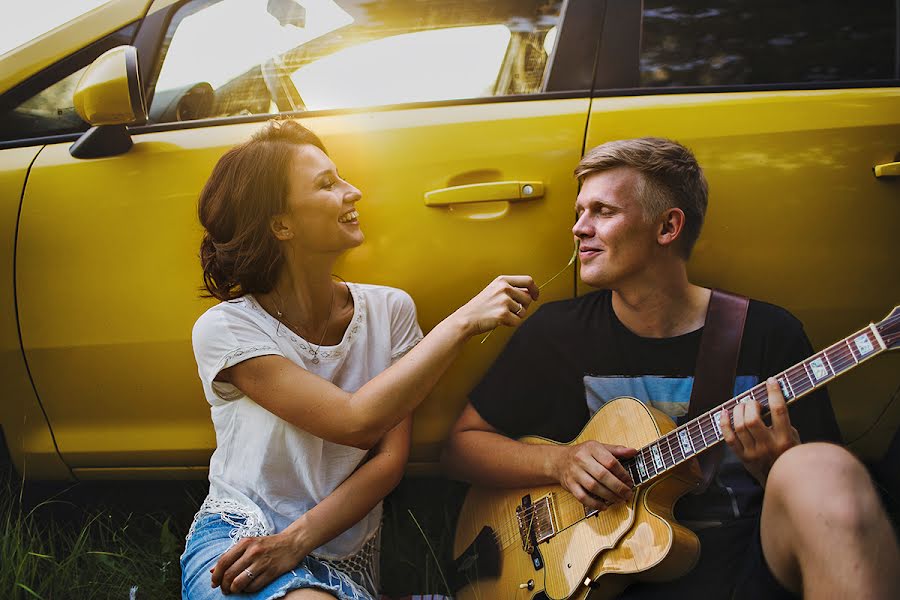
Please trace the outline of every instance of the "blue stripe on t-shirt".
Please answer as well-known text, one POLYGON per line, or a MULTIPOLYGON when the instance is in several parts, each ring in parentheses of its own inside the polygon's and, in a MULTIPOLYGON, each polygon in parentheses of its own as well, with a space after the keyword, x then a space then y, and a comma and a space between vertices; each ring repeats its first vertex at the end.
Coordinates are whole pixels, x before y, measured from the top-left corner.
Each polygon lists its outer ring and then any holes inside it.
MULTIPOLYGON (((630 396, 661 411, 675 420, 688 414, 689 402, 693 384, 693 377, 672 377, 649 375, 635 377, 625 376, 587 376, 583 377, 587 405, 591 416, 607 403, 615 398, 622 396, 630 396)), ((736 376, 733 396, 736 396, 757 384, 759 380, 756 376, 748 375, 736 376)), ((721 404, 729 399, 722 398, 721 404)))

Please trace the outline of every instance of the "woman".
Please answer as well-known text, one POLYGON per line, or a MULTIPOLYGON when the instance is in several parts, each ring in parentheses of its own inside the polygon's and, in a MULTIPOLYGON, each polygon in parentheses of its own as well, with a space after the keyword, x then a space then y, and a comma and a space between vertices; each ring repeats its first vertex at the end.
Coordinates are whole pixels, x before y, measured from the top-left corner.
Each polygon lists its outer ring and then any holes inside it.
POLYGON ((271 122, 248 142, 224 154, 201 193, 198 216, 206 231, 200 249, 206 289, 221 302, 199 318, 193 329, 194 352, 216 432, 217 446, 210 463, 210 492, 194 520, 182 560, 183 595, 187 598, 212 598, 231 593, 249 593, 254 598, 313 598, 367 599, 376 594, 381 500, 401 479, 409 448, 411 411, 422 401, 469 337, 501 325, 517 325, 538 291, 530 277, 500 277, 422 338, 411 297, 394 288, 333 281, 331 274, 335 261, 345 251, 364 242, 355 207, 362 194, 341 178, 318 137, 295 122, 271 122))

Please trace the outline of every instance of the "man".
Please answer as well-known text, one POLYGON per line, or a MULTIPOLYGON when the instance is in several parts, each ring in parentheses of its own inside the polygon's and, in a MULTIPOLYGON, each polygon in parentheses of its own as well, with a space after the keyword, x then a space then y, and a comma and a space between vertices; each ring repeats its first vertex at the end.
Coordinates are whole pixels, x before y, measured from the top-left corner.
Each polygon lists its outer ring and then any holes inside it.
MULTIPOLYGON (((579 243, 580 275, 584 283, 601 290, 575 299, 546 304, 522 325, 481 383, 476 387, 450 435, 443 460, 451 476, 490 487, 527 487, 558 483, 588 507, 600 510, 631 497, 632 479, 617 460, 634 455, 634 449, 594 442, 565 446, 528 445, 511 439, 529 434, 570 442, 599 408, 618 395, 634 396, 677 419, 687 414, 697 354, 711 291, 688 281, 687 262, 701 228, 707 204, 707 183, 691 151, 668 139, 644 138, 606 143, 589 151, 574 172, 582 184, 576 203, 577 221, 572 230, 579 243)), ((770 377, 809 356, 811 349, 800 322, 782 308, 752 300, 748 309, 735 380, 734 396, 767 379, 773 425, 765 425, 756 402, 736 405, 732 426, 726 417, 720 422, 728 447, 710 486, 701 494, 684 496, 676 505, 676 518, 696 531, 702 543, 699 563, 690 573, 672 583, 637 583, 625 590, 623 598, 679 598, 702 593, 707 598, 789 598, 802 592, 808 598, 900 598, 900 551, 865 468, 840 446, 811 440, 839 441, 839 434, 825 390, 797 402, 788 415, 781 392, 770 377)))

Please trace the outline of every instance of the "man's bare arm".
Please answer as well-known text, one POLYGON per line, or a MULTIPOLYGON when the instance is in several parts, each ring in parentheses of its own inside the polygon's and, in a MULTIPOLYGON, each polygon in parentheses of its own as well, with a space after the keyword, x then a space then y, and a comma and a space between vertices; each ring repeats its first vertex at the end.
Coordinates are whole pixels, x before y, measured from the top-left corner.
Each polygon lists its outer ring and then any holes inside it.
POLYGON ((467 404, 451 431, 441 459, 449 477, 487 487, 514 488, 558 484, 568 490, 586 506, 602 510, 608 504, 630 498, 633 482, 616 458, 634 455, 634 449, 592 442, 574 445, 528 444, 506 437, 485 421, 471 404, 467 404))

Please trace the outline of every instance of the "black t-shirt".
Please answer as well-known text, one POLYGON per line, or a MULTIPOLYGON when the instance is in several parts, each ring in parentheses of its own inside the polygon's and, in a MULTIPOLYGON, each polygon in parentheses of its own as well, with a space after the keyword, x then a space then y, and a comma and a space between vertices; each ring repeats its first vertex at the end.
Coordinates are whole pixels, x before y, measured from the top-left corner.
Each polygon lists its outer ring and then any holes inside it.
MULTIPOLYGON (((611 292, 603 290, 570 300, 545 304, 520 327, 492 367, 470 395, 471 404, 488 423, 510 437, 537 435, 565 443, 575 438, 595 411, 617 396, 632 396, 661 410, 676 421, 687 412, 702 329, 672 338, 642 338, 632 333, 617 318, 612 308, 611 292)), ((749 305, 735 380, 734 396, 808 357, 813 352, 800 322, 783 308, 752 300, 749 305)), ((763 490, 731 451, 727 448, 715 478, 704 495, 686 495, 676 504, 676 516, 688 525, 709 522, 723 522, 760 513, 763 490)), ((840 435, 826 391, 820 389, 790 406, 791 423, 797 428, 803 441, 823 440, 840 441, 840 435)), ((599 440, 614 444, 617 440, 599 440)))

